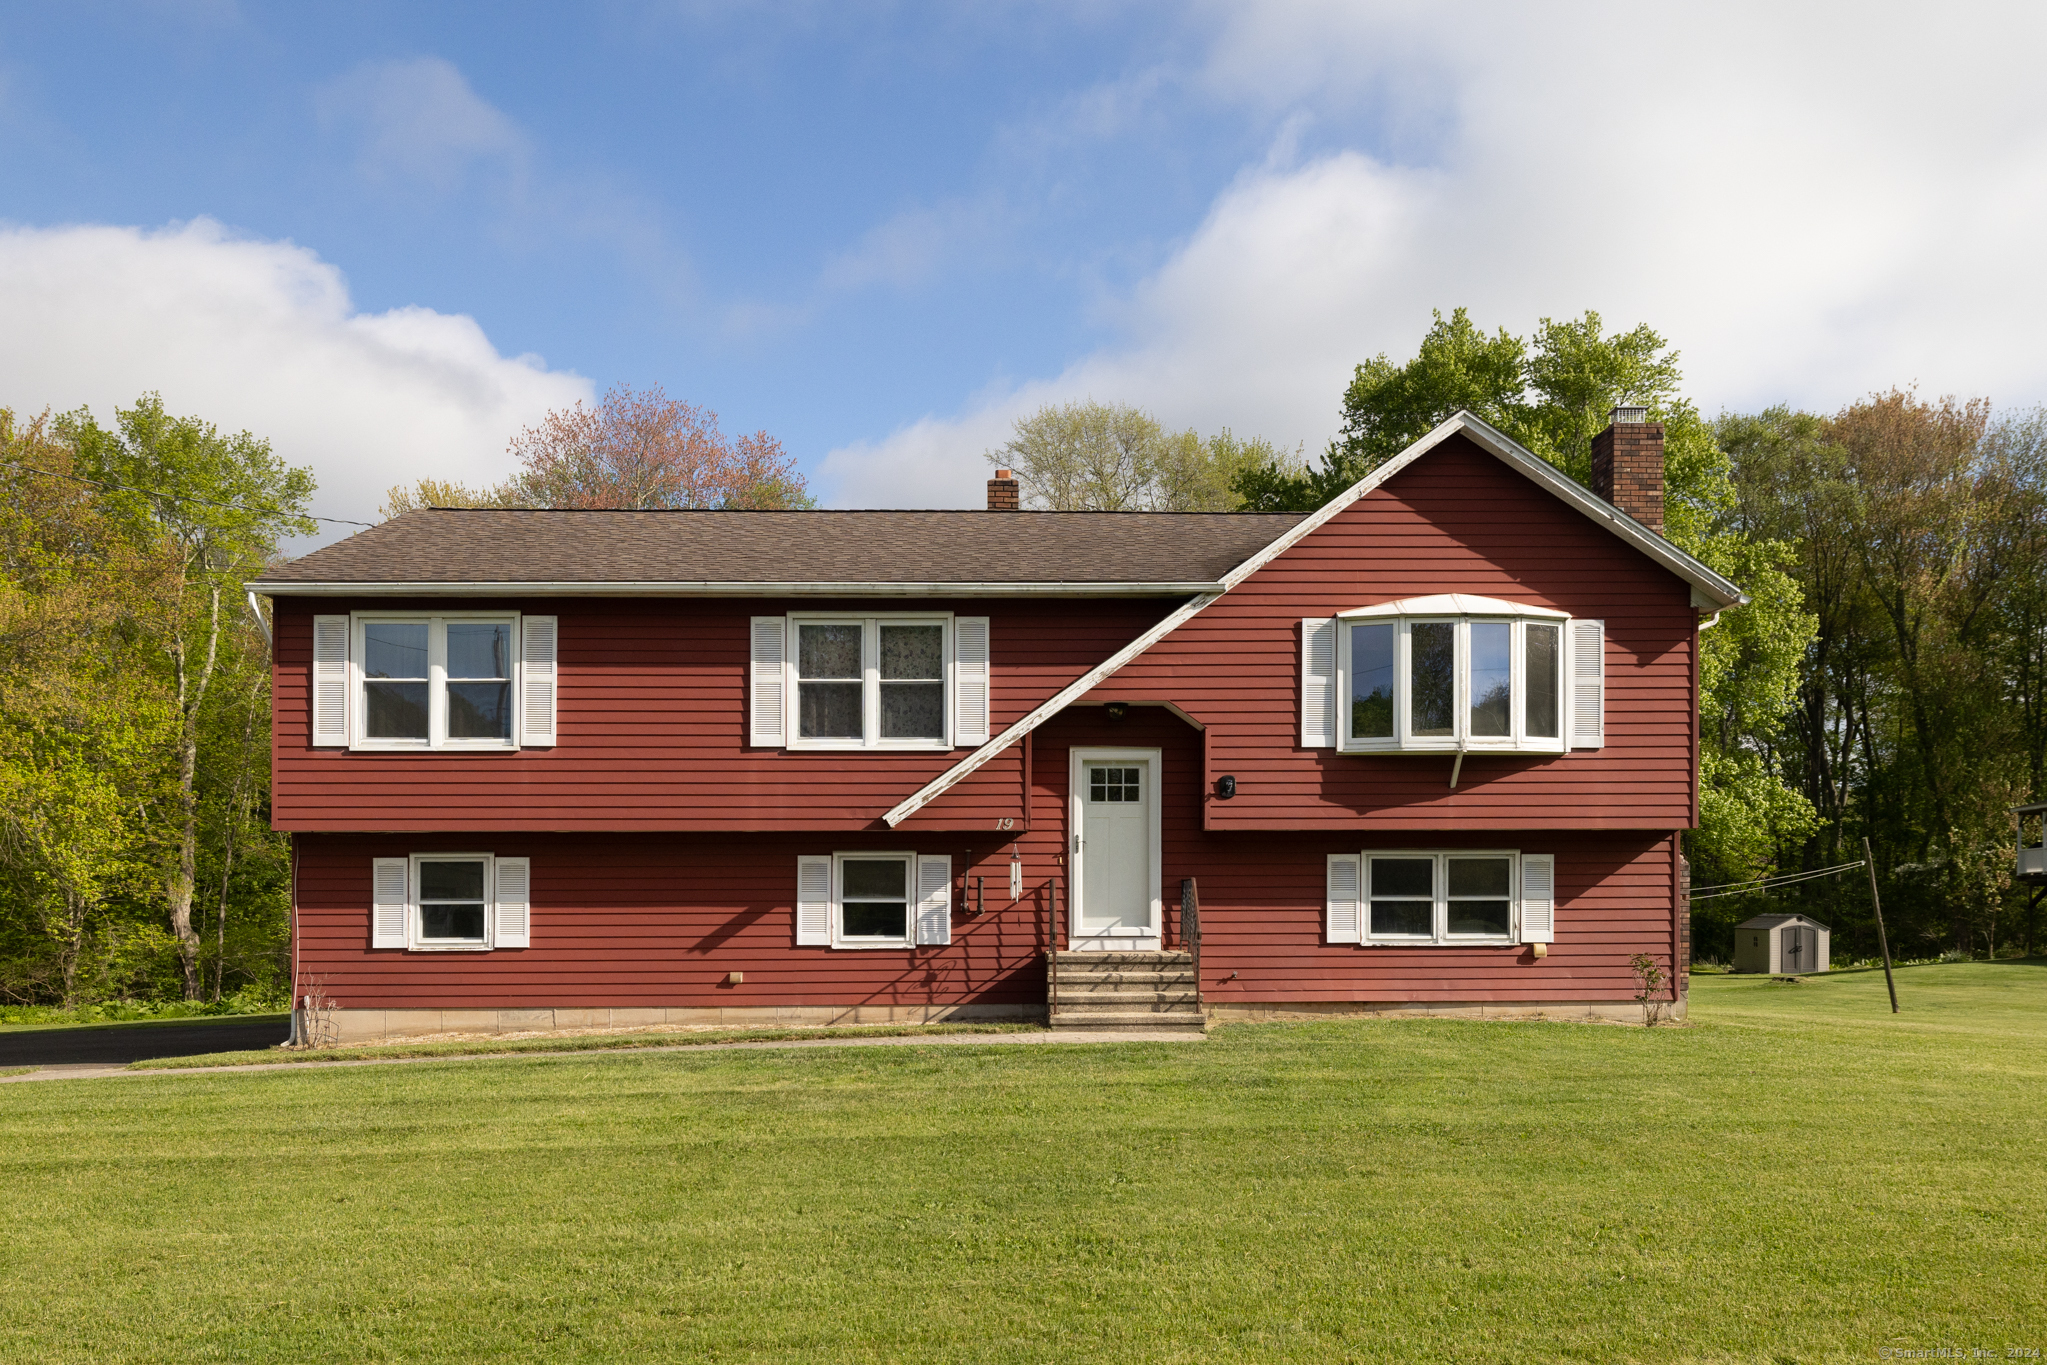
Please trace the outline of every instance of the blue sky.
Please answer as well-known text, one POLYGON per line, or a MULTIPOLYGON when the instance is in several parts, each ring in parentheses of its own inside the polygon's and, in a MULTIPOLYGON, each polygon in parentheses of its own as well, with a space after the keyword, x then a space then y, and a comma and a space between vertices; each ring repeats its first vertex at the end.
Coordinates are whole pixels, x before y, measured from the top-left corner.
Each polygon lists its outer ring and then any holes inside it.
POLYGON ((0 307, 25 324, 0 339, 0 405, 105 408, 157 387, 174 407, 254 429, 321 474, 324 511, 368 516, 381 488, 417 472, 488 478, 518 424, 612 382, 652 384, 782 438, 835 504, 970 502, 1008 422, 1037 403, 1085 395, 1145 403, 1171 424, 1258 432, 1314 450, 1329 436, 1349 366, 1380 350, 1410 352, 1433 308, 1469 304, 1489 326, 1597 308, 1617 327, 1648 320, 1684 349, 1694 393, 1708 410, 1784 400, 1827 408, 1896 382, 2038 403, 2047 389, 2021 318, 2046 298, 2039 250, 2047 137, 2023 58, 2047 36, 2026 9, 1958 6, 1939 22, 1839 24, 1831 7, 1727 6, 1708 17, 1636 6, 1560 5, 1534 21, 1512 5, 1246 4, 282 5, 158 2, 0 10, 0 307))

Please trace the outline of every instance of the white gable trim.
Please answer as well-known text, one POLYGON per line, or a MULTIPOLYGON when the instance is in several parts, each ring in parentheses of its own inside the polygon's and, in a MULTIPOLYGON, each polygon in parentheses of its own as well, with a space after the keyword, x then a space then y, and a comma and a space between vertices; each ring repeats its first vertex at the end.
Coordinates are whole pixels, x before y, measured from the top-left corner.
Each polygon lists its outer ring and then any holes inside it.
POLYGON ((1439 444, 1460 433, 1693 585, 1692 605, 1726 609, 1749 600, 1736 585, 1594 494, 1468 411, 1460 411, 1233 569, 1210 591, 1186 604, 889 811, 883 821, 893 827, 1069 705, 1145 650, 1439 444))

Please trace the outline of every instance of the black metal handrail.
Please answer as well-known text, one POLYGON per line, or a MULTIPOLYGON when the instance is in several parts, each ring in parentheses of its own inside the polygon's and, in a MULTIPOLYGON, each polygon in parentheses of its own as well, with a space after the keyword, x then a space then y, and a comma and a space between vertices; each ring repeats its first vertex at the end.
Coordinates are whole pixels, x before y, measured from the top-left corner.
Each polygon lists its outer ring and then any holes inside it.
POLYGON ((1058 943, 1061 933, 1061 923, 1059 889, 1059 878, 1055 875, 1048 878, 1047 887, 1050 903, 1050 930, 1047 952, 1048 996, 1048 1014, 1056 1012, 1058 1001, 1058 970, 1057 965, 1058 943))
POLYGON ((1181 906, 1181 937, 1190 954, 1198 1001, 1201 995, 1200 953, 1201 939, 1200 914, 1196 878, 1189 877, 1182 880, 1181 906))

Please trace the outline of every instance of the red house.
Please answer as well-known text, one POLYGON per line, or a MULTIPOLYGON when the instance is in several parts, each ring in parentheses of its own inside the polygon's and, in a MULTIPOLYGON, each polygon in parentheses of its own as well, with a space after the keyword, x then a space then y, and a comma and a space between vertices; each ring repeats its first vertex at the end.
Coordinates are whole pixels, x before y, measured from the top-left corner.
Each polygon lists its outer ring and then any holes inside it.
POLYGON ((988 511, 825 512, 430 510, 411 513, 291 563, 251 586, 274 600, 274 823, 294 834, 297 973, 336 1000, 344 1037, 668 1022, 802 1022, 1050 1017, 1055 1025, 1199 1025, 1202 1018, 1397 1010, 1581 1016, 1632 1012, 1631 956, 1648 952, 1682 983, 1687 934, 1679 834, 1697 820, 1697 633, 1741 591, 1661 537, 1662 430, 1623 408, 1595 446, 1595 493, 1463 413, 1312 515, 1024 513, 1013 479, 990 480, 988 511))

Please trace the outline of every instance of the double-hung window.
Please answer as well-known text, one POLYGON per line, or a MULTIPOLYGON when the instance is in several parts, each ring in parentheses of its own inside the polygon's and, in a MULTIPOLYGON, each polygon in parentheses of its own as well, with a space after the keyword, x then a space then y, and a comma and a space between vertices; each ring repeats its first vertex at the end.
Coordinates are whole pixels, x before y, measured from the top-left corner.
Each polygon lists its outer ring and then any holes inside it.
POLYGON ((1328 927, 1330 941, 1393 945, 1496 945, 1552 941, 1554 856, 1506 850, 1371 851, 1329 857, 1328 927))
POLYGON ((359 734, 365 747, 514 748, 513 675, 517 619, 508 615, 495 617, 360 617, 356 624, 360 660, 359 734))
POLYGON ((943 749, 987 739, 989 698, 987 618, 934 613, 816 613, 753 618, 749 736, 753 744, 803 749, 943 749))
POLYGON ((379 750, 505 750, 554 744, 556 681, 556 618, 504 612, 418 612, 392 611, 315 618, 313 682, 313 743, 379 750))
POLYGON ((1383 604, 1304 624, 1304 742, 1315 744, 1316 717, 1323 717, 1321 742, 1349 752, 1506 752, 1560 753, 1571 747, 1597 747, 1603 725, 1603 626, 1598 621, 1574 621, 1562 612, 1492 599, 1449 595, 1383 604))
POLYGON ((530 860, 523 857, 500 857, 485 853, 417 853, 401 857, 384 857, 373 859, 372 947, 428 951, 483 951, 530 946, 530 860))
POLYGON ((797 721, 793 744, 800 747, 948 747, 949 732, 947 709, 947 623, 945 619, 870 618, 793 620, 797 721))
POLYGON ((803 856, 798 858, 795 943, 845 949, 907 948, 949 945, 952 879, 950 855, 903 852, 856 851, 803 856))

